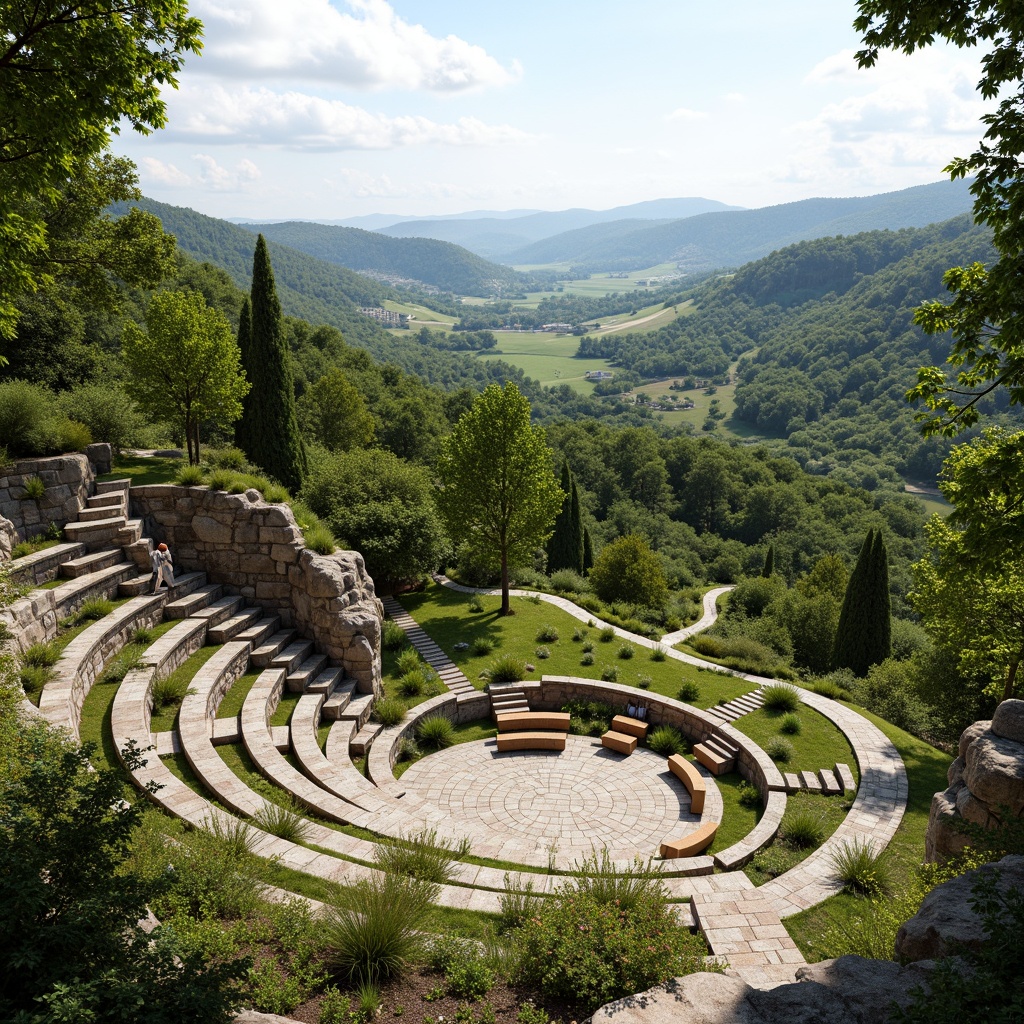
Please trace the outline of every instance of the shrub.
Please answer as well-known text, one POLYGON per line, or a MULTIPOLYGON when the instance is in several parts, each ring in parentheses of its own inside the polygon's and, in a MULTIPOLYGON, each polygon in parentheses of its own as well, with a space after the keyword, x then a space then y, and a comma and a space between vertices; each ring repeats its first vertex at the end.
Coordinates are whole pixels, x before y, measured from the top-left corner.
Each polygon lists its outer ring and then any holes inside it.
POLYGON ((401 696, 405 698, 410 698, 420 696, 425 688, 425 680, 422 671, 417 669, 407 673, 400 678, 398 684, 398 690, 401 696))
POLYGON ((417 726, 416 735, 421 745, 430 749, 437 750, 450 746, 454 741, 454 730, 450 720, 442 715, 432 715, 423 719, 417 726))
POLYGON ((587 636, 588 630, 582 627, 576 627, 573 632, 572 639, 575 642, 582 642, 587 636))
POLYGON ((595 660, 594 656, 592 652, 583 652, 580 661, 581 666, 589 666, 593 664, 595 660))
POLYGON ((328 986, 322 993, 318 1016, 318 1024, 349 1024, 350 1018, 350 1000, 348 996, 342 994, 336 986, 328 986))
POLYGON ((550 643, 559 640, 559 634, 557 629, 551 625, 545 624, 538 632, 535 638, 538 643, 550 643))
POLYGON ((797 690, 792 686, 780 683, 776 683, 761 687, 760 694, 764 703, 764 707, 768 710, 778 712, 795 712, 800 705, 800 698, 797 690))
POLYGON ((250 467, 245 455, 241 449, 233 446, 226 446, 222 448, 206 448, 206 458, 215 468, 239 473, 247 471, 250 467))
POLYGON ((696 701, 700 698, 700 688, 696 682, 688 680, 682 683, 677 693, 677 699, 684 702, 692 703, 696 701))
POLYGON ((495 683, 508 683, 522 681, 527 675, 526 663, 523 659, 510 655, 503 655, 492 662, 489 671, 489 681, 495 683))
POLYGON ((534 895, 534 880, 517 875, 513 876, 506 872, 504 879, 504 891, 499 901, 499 914, 497 928, 500 934, 522 927, 527 920, 536 916, 542 898, 534 895))
POLYGON ((594 644, 590 641, 585 641, 582 646, 581 649, 583 653, 592 653, 594 649, 594 644))
POLYGON ((618 682, 618 670, 617 666, 612 665, 603 667, 600 680, 610 682, 618 682))
POLYGON ((807 810, 799 809, 785 816, 780 829, 780 836, 789 845, 800 849, 815 848, 820 846, 824 839, 825 835, 824 825, 821 816, 807 810))
POLYGON ((649 689, 653 681, 650 676, 643 674, 638 674, 636 686, 639 688, 645 690, 649 689))
POLYGON ((760 808, 762 802, 760 793, 756 786, 745 780, 737 787, 738 800, 741 806, 748 809, 756 809, 760 808))
POLYGON ((180 467, 175 476, 175 482, 182 486, 194 486, 203 484, 205 477, 205 471, 199 466, 185 464, 180 467))
POLYGON ((235 474, 228 470, 220 469, 216 469, 209 474, 207 478, 207 484, 211 490, 222 491, 226 491, 234 480, 235 474))
POLYGON ((479 596, 473 596, 468 603, 468 608, 471 613, 482 613, 484 610, 484 604, 479 596))
POLYGON ((176 674, 172 674, 167 677, 156 679, 152 687, 152 697, 155 712, 168 708, 179 706, 188 692, 189 680, 176 674))
POLYGON ((566 569, 560 569, 551 574, 549 582, 551 589, 559 594, 568 593, 582 594, 590 590, 590 584, 586 578, 572 570, 566 569))
POLYGON ((114 605, 109 599, 103 598, 92 598, 83 603, 75 615, 75 619, 79 622, 98 620, 110 614, 114 609, 114 605))
POLYGON ((396 757, 399 762, 412 761, 417 760, 421 755, 419 748, 414 739, 405 735, 398 742, 396 757))
POLYGON ((535 906, 534 913, 514 934, 512 981, 536 987, 544 994, 582 1004, 589 1013, 608 1000, 638 992, 667 979, 705 969, 703 941, 679 927, 661 882, 639 865, 631 872, 618 876, 595 858, 581 865, 580 873, 556 889, 554 895, 535 906))
POLYGON ((610 626, 605 626, 598 632, 598 639, 603 643, 611 642, 615 638, 616 634, 614 628, 610 626))
POLYGON ((414 649, 410 647, 401 651, 396 660, 396 669, 400 676, 419 669, 423 666, 418 652, 414 649))
POLYGON ((449 995, 458 998, 480 999, 495 985, 494 973, 487 961, 484 951, 474 942, 454 936, 443 936, 434 940, 428 955, 428 962, 431 970, 444 974, 449 995))
POLYGON ((648 746, 653 752, 662 756, 668 756, 679 753, 684 753, 686 749, 686 741, 680 732, 672 726, 663 725, 656 728, 650 733, 647 740, 648 746))
POLYGON ((836 876, 848 891, 863 895, 883 895, 891 891, 891 880, 886 861, 882 851, 876 852, 871 843, 856 837, 852 842, 846 841, 831 857, 836 876))
POLYGON ((390 651, 400 651, 407 647, 409 643, 408 639, 403 629, 395 621, 388 619, 384 621, 382 632, 382 643, 383 649, 390 651))
POLYGON ((336 543, 333 533, 326 524, 319 522, 304 530, 304 542, 306 547, 321 555, 329 555, 333 553, 336 547, 336 543))
POLYGON ((42 666, 46 667, 54 665, 60 658, 61 652, 57 645, 51 642, 35 643, 23 652, 20 658, 22 666, 42 666))
POLYGON ((23 500, 41 501, 45 496, 46 486, 41 477, 33 476, 25 480, 23 485, 24 491, 22 496, 23 500))
POLYGON ((375 862, 381 870, 407 876, 437 886, 449 883, 453 878, 456 860, 468 853, 468 839, 461 844, 445 839, 439 839, 436 829, 425 829, 408 837, 382 839, 374 848, 375 862))
POLYGON ((293 801, 282 803, 265 801, 263 806, 253 818, 254 824, 264 831, 292 843, 300 843, 309 837, 312 829, 311 822, 299 813, 298 805, 293 801))
POLYGON ((52 678, 54 673, 50 667, 38 665, 25 665, 20 669, 19 676, 20 682, 26 694, 31 697, 40 693, 48 681, 52 678))
POLYGON ((495 641, 487 637, 476 637, 470 644, 469 650, 471 655, 478 657, 485 656, 489 654, 495 649, 496 645, 495 641))
POLYGON ((768 741, 764 748, 766 753, 775 761, 783 764, 787 764, 791 762, 795 755, 794 749, 788 741, 780 737, 775 737, 768 741))
POLYGON ((431 902, 437 891, 437 886, 397 873, 379 873, 349 889, 344 902, 330 910, 324 923, 325 959, 330 969, 338 975, 353 982, 374 984, 400 975, 411 967, 422 955, 422 932, 431 912, 431 902), (394 912, 400 906, 401 913, 394 912))
POLYGON ((626 660, 633 659, 635 652, 633 646, 627 643, 620 646, 617 652, 617 656, 621 659, 626 660))
POLYGON ((384 698, 375 702, 373 709, 373 715, 376 720, 386 727, 391 727, 397 725, 404 719, 407 709, 403 702, 394 698, 384 698))
POLYGON ((801 732, 802 726, 800 717, 794 713, 787 713, 782 719, 779 726, 780 732, 790 735, 796 735, 801 732))
POLYGON ((535 649, 535 657, 540 660, 545 660, 551 657, 550 649, 545 646, 541 646, 535 649))
POLYGON ((650 660, 657 662, 664 662, 667 657, 667 653, 666 649, 663 645, 659 644, 651 649, 650 660))

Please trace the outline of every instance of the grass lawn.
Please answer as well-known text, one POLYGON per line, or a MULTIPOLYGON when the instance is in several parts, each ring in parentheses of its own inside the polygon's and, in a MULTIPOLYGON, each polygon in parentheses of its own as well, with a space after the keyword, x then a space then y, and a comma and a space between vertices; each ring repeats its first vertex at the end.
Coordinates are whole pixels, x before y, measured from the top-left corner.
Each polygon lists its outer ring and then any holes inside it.
MULTIPOLYGON (((454 744, 480 741, 493 738, 497 735, 497 728, 489 718, 457 725, 453 727, 454 744)), ((395 763, 394 774, 397 779, 413 764, 422 759, 422 757, 415 760, 395 763)))
POLYGON ((559 335, 548 333, 520 332, 494 332, 498 340, 497 348, 478 354, 477 358, 483 360, 502 360, 518 367, 528 376, 537 380, 546 386, 568 384, 580 393, 591 394, 594 384, 584 379, 585 372, 611 369, 610 364, 603 358, 581 359, 575 358, 580 339, 573 335, 559 335))
POLYGON ((513 616, 499 616, 500 596, 480 597, 485 611, 478 613, 469 612, 470 597, 432 583, 422 593, 404 595, 400 602, 479 690, 486 684, 479 676, 499 655, 519 656, 536 667, 526 678, 538 679, 542 675, 571 675, 600 680, 604 669, 615 668, 618 683, 636 686, 643 676, 650 679, 649 691, 676 698, 682 681, 696 682, 701 690, 695 705, 704 708, 754 689, 750 683, 672 660, 654 662, 647 649, 635 645, 633 658, 622 659, 618 652, 627 644, 618 637, 606 643, 598 640, 598 632, 552 605, 523 598, 512 598, 513 616), (455 643, 472 641, 485 637, 497 645, 494 653, 475 657, 469 650, 455 651, 455 643), (571 639, 578 628, 594 646, 594 664, 581 665, 583 643, 571 639), (539 631, 548 624, 558 630, 559 640, 541 642, 536 639, 539 631), (551 656, 542 660, 535 653, 542 646, 547 648, 551 656))
MULTIPOLYGON (((168 678, 175 683, 189 684, 199 670, 220 648, 216 646, 206 646, 199 649, 177 668, 168 678)), ((175 728, 179 707, 176 703, 153 711, 151 728, 154 733, 169 731, 175 728)))
POLYGON ((733 726, 763 748, 773 739, 780 737, 788 742, 794 750, 794 758, 788 763, 776 762, 782 772, 817 771, 823 768, 831 768, 837 763, 846 763, 858 779, 858 768, 852 748, 841 730, 824 716, 806 705, 801 705, 796 713, 801 723, 801 732, 794 735, 782 733, 779 728, 784 715, 764 708, 735 720, 733 726))
POLYGON ((710 855, 721 852, 741 840, 751 832, 759 820, 763 812, 763 806, 753 807, 744 806, 740 801, 740 788, 744 781, 738 772, 732 772, 715 778, 715 782, 722 796, 724 808, 723 819, 712 843, 703 853, 710 855))
POLYGON ((240 714, 245 699, 262 670, 254 670, 239 676, 224 695, 218 707, 216 718, 228 718, 235 717, 240 714))
MULTIPOLYGON (((908 882, 924 858, 924 844, 932 796, 947 787, 947 770, 952 757, 860 708, 856 709, 876 725, 894 743, 906 766, 909 788, 908 805, 901 823, 887 850, 890 871, 897 889, 908 882)), ((872 901, 847 894, 839 894, 816 906, 786 920, 787 929, 809 961, 828 958, 834 955, 824 943, 827 925, 872 916, 872 901)))
POLYGON ((130 479, 132 485, 137 486, 152 484, 171 483, 184 461, 180 459, 121 455, 115 459, 112 472, 96 477, 97 481, 130 479))

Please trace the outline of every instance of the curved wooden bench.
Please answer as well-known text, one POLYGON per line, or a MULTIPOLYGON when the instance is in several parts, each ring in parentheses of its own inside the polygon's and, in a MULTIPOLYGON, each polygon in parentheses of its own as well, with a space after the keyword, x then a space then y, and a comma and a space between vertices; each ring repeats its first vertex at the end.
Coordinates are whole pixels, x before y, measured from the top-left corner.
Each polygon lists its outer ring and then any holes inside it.
POLYGON ((667 840, 660 845, 660 853, 662 857, 667 859, 693 856, 702 852, 713 840, 717 832, 718 822, 706 821, 697 830, 675 840, 667 840))
POLYGON ((497 736, 497 750, 502 751, 508 751, 532 749, 564 751, 566 744, 566 733, 550 731, 522 731, 502 733, 497 736))
POLYGON ((680 779, 690 794, 691 800, 691 812, 695 814, 701 814, 704 808, 706 793, 706 786, 705 781, 694 764, 680 754, 674 754, 668 757, 668 766, 673 775, 680 779))
POLYGON ((627 715, 617 715, 612 719, 611 726, 611 730, 621 734, 633 736, 639 739, 644 739, 648 731, 648 723, 627 715))
POLYGON ((512 712, 498 715, 497 720, 498 733, 531 731, 532 730, 550 730, 568 733, 570 725, 570 714, 563 712, 512 712))

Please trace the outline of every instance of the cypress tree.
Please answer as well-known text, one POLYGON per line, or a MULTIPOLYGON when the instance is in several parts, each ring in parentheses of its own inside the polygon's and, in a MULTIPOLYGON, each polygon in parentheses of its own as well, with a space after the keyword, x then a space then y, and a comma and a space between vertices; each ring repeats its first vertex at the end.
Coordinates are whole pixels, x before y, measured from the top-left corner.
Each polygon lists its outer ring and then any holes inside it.
POLYGON ((255 249, 251 295, 251 341, 248 358, 243 355, 247 373, 251 373, 252 389, 246 399, 241 436, 249 446, 243 448, 248 458, 294 493, 300 489, 306 470, 306 456, 296 418, 293 380, 283 332, 282 316, 265 239, 260 233, 255 249))
POLYGON ((549 574, 562 569, 568 569, 578 572, 583 572, 583 530, 581 513, 576 485, 567 461, 563 461, 560 485, 565 495, 562 507, 556 519, 553 533, 547 544, 547 570, 549 574))
POLYGON ((833 662, 836 668, 849 668, 857 675, 863 677, 871 666, 883 660, 888 656, 891 641, 890 604, 888 585, 887 553, 880 531, 870 530, 864 541, 855 567, 850 577, 840 614, 836 637, 833 662))
POLYGON ((583 535, 584 543, 583 572, 587 574, 593 566, 594 562, 594 556, 592 539, 588 528, 584 527, 583 535))
POLYGON ((765 559, 764 565, 761 574, 763 578, 770 578, 774 572, 774 567, 775 553, 774 544, 769 544, 765 559))
MULTIPOLYGON (((246 295, 240 312, 238 334, 238 341, 241 357, 241 364, 244 374, 251 384, 254 382, 257 371, 253 365, 252 352, 251 308, 250 298, 246 295)), ((243 410, 242 415, 235 425, 235 445, 248 454, 254 443, 255 433, 255 406, 247 395, 242 401, 243 410)))

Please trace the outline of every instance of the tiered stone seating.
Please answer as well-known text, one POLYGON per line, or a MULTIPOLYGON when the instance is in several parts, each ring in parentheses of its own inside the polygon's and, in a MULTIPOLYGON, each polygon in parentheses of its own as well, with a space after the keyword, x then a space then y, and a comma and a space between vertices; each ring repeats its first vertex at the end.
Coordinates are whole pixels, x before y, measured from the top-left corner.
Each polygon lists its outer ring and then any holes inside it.
POLYGON ((85 548, 83 544, 63 543, 10 561, 7 565, 12 583, 18 586, 40 586, 58 578, 62 566, 65 562, 85 554, 85 548))
POLYGON ((725 774, 735 769, 738 748, 730 741, 719 735, 714 735, 694 745, 693 752, 697 760, 711 771, 715 775, 725 774))

